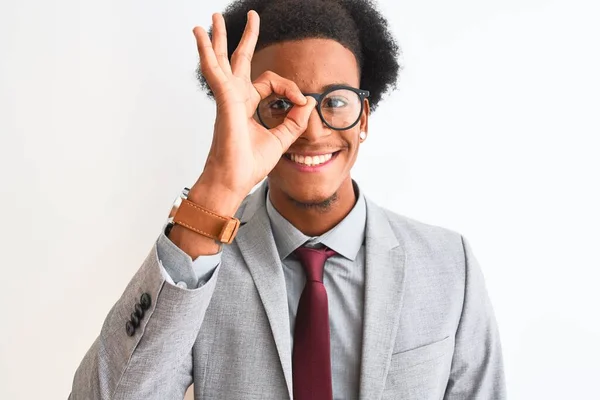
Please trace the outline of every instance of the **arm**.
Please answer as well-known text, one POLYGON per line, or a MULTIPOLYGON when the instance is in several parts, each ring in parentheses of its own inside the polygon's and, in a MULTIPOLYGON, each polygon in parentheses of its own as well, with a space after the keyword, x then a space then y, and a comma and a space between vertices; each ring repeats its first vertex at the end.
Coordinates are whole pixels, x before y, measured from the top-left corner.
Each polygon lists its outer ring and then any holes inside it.
POLYGON ((455 351, 449 380, 444 398, 446 400, 472 399, 485 400, 506 400, 506 392, 502 352, 498 329, 493 309, 485 285, 484 276, 469 244, 463 236, 463 247, 465 258, 465 294, 462 314, 456 334, 455 351))
MULTIPOLYGON (((172 399, 183 398, 185 392, 192 382, 192 349, 216 284, 221 253, 210 254, 220 248, 213 240, 187 230, 181 231, 177 237, 177 245, 164 234, 164 226, 161 234, 144 262, 106 318, 100 334, 84 358, 75 375, 70 399, 172 399), (131 337, 127 332, 126 325, 144 293, 150 296, 151 303, 131 337), (182 248, 195 255, 194 261, 182 248)), ((192 196, 195 202, 226 205, 230 203, 226 198, 213 190, 213 201, 207 201, 208 197, 192 196)), ((219 208, 220 212, 233 214, 232 209, 219 208)))
MULTIPOLYGON (((192 380, 192 349, 214 290, 221 266, 217 266, 206 283, 197 287, 194 281, 201 278, 191 273, 188 260, 162 268, 156 244, 144 262, 106 318, 100 335, 86 355, 75 375, 71 400, 116 399, 181 399, 192 380), (132 335, 126 334, 125 327, 140 297, 144 293, 151 295, 152 303, 132 335), (185 289, 170 282, 183 282, 196 289, 185 289)), ((305 130, 316 101, 311 97, 306 98, 295 83, 269 71, 251 82, 251 58, 258 40, 259 16, 255 11, 250 11, 246 28, 230 62, 219 55, 227 54, 227 38, 224 19, 219 13, 213 16, 213 40, 201 26, 194 29, 200 57, 200 68, 214 95, 217 108, 213 140, 203 172, 190 191, 187 199, 221 216, 232 216, 251 189, 268 175, 291 145, 305 130), (279 126, 269 130, 254 120, 254 113, 261 99, 268 97, 272 93, 285 96, 296 104, 279 126)), ((221 247, 211 239, 176 224, 168 235, 172 243, 194 260, 201 255, 217 254, 221 247)))
POLYGON ((100 334, 84 358, 76 372, 70 400, 86 399, 182 399, 186 390, 192 382, 192 349, 217 281, 219 267, 216 268, 207 283, 194 290, 185 289, 168 282, 168 277, 158 258, 156 243, 150 253, 106 318, 100 334), (146 292, 151 298, 150 307, 146 310, 132 336, 127 333, 126 324, 131 318, 136 303, 140 303, 140 296, 146 292))
POLYGON ((210 278, 216 267, 220 264, 222 251, 211 255, 199 255, 192 261, 191 257, 173 243, 170 238, 166 236, 164 227, 156 243, 157 249, 158 257, 161 262, 165 274, 167 274, 166 279, 169 283, 185 288, 193 289, 198 288, 205 284, 210 278))

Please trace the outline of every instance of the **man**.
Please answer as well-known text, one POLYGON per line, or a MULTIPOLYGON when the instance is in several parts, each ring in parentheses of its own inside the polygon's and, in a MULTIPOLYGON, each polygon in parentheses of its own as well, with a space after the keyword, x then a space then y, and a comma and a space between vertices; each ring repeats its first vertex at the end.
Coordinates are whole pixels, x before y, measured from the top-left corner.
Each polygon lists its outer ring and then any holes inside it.
POLYGON ((108 316, 100 334, 75 374, 71 399, 180 399, 193 382, 196 399, 505 399, 501 348, 496 323, 480 269, 470 247, 460 234, 444 228, 428 225, 383 209, 364 196, 349 174, 368 132, 368 117, 398 76, 398 47, 387 29, 387 23, 371 2, 355 0, 238 0, 223 15, 214 14, 211 38, 202 28, 195 28, 201 67, 198 73, 218 105, 212 144, 203 173, 172 213, 172 219, 108 316), (253 194, 247 194, 267 176, 267 180, 253 194))

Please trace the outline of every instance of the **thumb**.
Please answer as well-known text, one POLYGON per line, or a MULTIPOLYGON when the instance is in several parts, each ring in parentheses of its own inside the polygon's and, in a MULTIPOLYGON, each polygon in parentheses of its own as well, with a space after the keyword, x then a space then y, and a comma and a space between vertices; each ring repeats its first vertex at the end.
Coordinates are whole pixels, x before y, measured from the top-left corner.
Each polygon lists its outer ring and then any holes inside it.
POLYGON ((296 104, 291 109, 282 123, 274 128, 270 129, 271 133, 275 135, 280 141, 285 152, 307 128, 308 121, 313 110, 317 104, 316 100, 310 96, 306 96, 307 102, 305 105, 301 106, 296 104))

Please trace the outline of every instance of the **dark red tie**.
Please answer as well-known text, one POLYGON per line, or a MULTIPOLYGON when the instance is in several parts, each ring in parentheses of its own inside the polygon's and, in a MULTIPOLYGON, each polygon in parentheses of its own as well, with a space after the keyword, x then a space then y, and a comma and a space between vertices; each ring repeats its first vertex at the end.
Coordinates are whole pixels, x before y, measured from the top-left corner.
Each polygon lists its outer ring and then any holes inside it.
POLYGON ((300 298, 295 322, 293 351, 292 358, 294 400, 332 400, 332 388, 330 346, 330 336, 327 293, 323 283, 323 275, 325 260, 337 253, 329 249, 317 249, 301 247, 294 252, 299 259, 306 273, 306 283, 300 298))

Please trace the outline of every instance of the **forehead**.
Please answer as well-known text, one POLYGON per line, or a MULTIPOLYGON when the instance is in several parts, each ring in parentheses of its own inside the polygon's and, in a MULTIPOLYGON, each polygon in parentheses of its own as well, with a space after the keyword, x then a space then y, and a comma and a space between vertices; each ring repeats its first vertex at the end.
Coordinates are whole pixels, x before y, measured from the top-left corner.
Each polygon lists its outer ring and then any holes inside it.
POLYGON ((293 81, 305 92, 320 92, 327 85, 344 83, 358 88, 360 81, 360 75, 357 62, 353 53, 338 42, 330 39, 310 39, 287 41, 267 46, 254 54, 252 62, 252 81, 264 72, 270 70, 285 78, 293 81))

